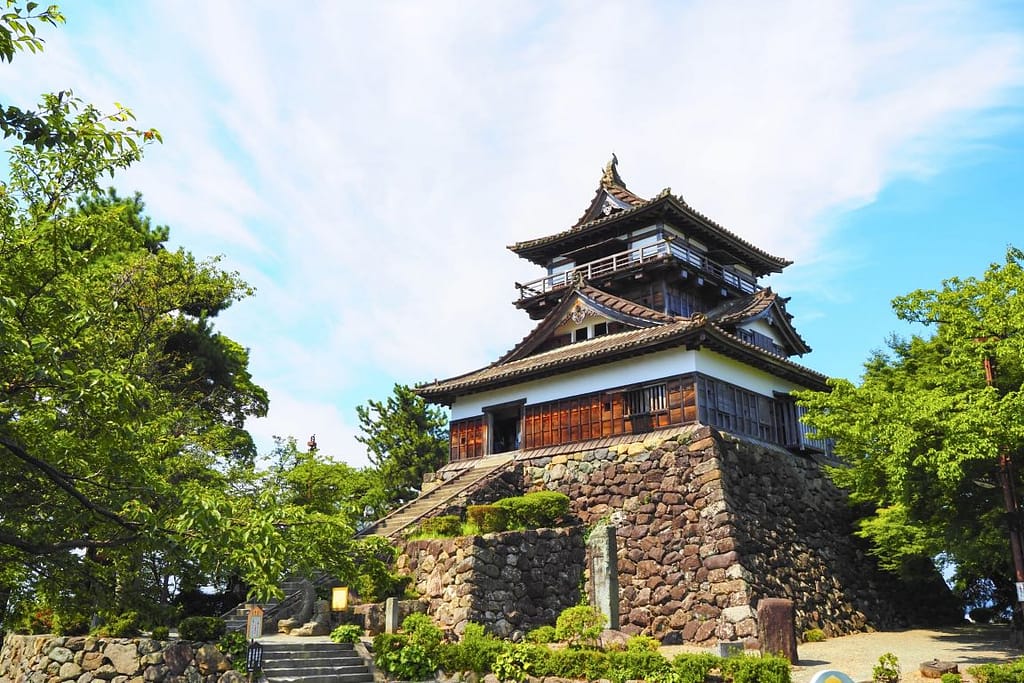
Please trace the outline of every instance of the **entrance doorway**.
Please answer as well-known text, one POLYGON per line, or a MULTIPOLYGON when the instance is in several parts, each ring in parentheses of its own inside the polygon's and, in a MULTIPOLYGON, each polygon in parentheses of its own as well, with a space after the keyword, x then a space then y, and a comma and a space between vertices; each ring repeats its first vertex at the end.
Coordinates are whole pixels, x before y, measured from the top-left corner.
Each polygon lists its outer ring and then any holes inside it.
POLYGON ((507 405, 489 410, 491 426, 489 432, 491 436, 490 453, 495 454, 518 450, 520 446, 522 415, 522 403, 517 403, 513 405, 507 405))

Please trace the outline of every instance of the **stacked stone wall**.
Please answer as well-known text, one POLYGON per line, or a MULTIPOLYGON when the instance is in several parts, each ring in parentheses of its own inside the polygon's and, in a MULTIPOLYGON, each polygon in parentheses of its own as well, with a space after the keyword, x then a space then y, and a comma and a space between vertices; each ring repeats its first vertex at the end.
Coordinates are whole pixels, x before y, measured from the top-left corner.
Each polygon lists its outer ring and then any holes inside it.
POLYGON ((243 675, 231 669, 228 660, 214 645, 179 641, 167 642, 148 639, 111 639, 91 637, 29 636, 9 634, 5 636, 0 656, 0 683, 91 683, 98 681, 117 683, 241 683, 246 680, 243 675))
POLYGON ((882 575, 853 536, 853 513, 844 494, 828 479, 818 462, 776 448, 752 444, 723 435, 719 442, 726 502, 735 522, 735 538, 744 569, 748 572, 752 605, 765 596, 794 599, 798 631, 821 627, 829 637, 862 630, 869 624, 881 628, 898 626, 902 617, 893 610, 893 578, 882 575))
POLYGON ((650 635, 668 644, 744 640, 756 645, 756 604, 762 597, 783 597, 795 600, 798 631, 820 626, 833 636, 861 630, 869 623, 880 628, 898 625, 889 602, 872 579, 878 574, 853 541, 845 496, 824 476, 818 463, 775 447, 724 437, 708 427, 696 426, 666 439, 652 435, 644 441, 569 454, 521 459, 524 490, 560 490, 570 497, 573 512, 585 526, 606 518, 617 530, 621 629, 628 633, 650 635))
POLYGON ((468 621, 486 624, 498 635, 507 636, 516 631, 525 632, 536 626, 552 623, 562 610, 578 603, 585 559, 583 528, 577 527, 562 529, 544 529, 448 539, 410 541, 398 559, 398 570, 414 577, 413 586, 428 605, 427 611, 439 625, 460 634, 468 621))

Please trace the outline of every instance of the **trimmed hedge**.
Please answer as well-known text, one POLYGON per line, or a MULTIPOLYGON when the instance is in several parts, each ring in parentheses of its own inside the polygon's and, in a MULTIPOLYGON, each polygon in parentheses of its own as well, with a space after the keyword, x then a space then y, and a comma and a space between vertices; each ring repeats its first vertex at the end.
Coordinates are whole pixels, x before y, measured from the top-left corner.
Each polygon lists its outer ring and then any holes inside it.
POLYGON ((467 517, 471 523, 475 525, 482 534, 504 531, 509 528, 509 515, 507 510, 496 505, 471 505, 467 507, 467 517))
POLYGON ((566 495, 556 491, 539 491, 528 493, 522 496, 506 498, 496 501, 494 505, 507 511, 509 528, 535 529, 553 527, 568 513, 570 500, 566 495))

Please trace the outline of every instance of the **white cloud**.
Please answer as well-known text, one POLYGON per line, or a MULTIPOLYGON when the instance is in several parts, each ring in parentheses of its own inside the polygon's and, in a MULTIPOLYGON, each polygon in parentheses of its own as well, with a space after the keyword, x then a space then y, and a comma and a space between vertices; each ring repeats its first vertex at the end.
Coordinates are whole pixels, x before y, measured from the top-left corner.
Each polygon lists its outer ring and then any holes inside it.
MULTIPOLYGON (((830 215, 869 202, 894 176, 930 173, 1005 122, 978 116, 1005 101, 1022 82, 1023 40, 969 7, 942 4, 790 3, 463 3, 175 3, 153 1, 125 15, 89 18, 103 35, 52 38, 53 58, 18 57, 18 92, 52 80, 55 69, 107 102, 111 94, 136 108, 141 124, 159 127, 166 139, 125 183, 143 191, 156 220, 169 223, 176 240, 203 254, 220 253, 260 288, 256 298, 233 309, 223 326, 253 350, 254 370, 271 391, 273 432, 304 434, 311 417, 347 440, 355 404, 387 393, 393 381, 410 383, 479 368, 516 342, 533 324, 511 306, 515 283, 537 278, 539 270, 505 252, 504 245, 570 226, 591 198, 602 165, 614 149, 630 188, 649 196, 669 183, 693 205, 751 241, 825 274, 854 258, 829 244, 830 215)), ((68 17, 91 12, 89 3, 65 6, 68 17)), ((789 281, 799 290, 805 280, 797 273, 789 281)))

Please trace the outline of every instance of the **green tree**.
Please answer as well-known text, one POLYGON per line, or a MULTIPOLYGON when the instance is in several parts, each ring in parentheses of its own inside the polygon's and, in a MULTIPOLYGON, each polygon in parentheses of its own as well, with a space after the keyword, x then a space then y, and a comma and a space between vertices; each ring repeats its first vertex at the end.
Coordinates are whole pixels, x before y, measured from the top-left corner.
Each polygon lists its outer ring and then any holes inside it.
MULTIPOLYGON (((221 269, 217 259, 199 260, 186 250, 166 248, 167 228, 152 224, 140 199, 100 191, 100 181, 140 160, 144 146, 160 138, 156 131, 134 128, 132 112, 118 105, 109 115, 66 92, 44 96, 34 119, 45 124, 45 139, 32 138, 30 126, 5 117, 3 131, 14 139, 7 178, 0 183, 0 482, 0 611, 10 602, 36 600, 84 615, 166 603, 183 583, 223 583, 230 575, 239 577, 256 597, 270 597, 284 573, 321 567, 345 579, 355 574, 362 546, 353 542, 354 525, 346 515, 328 513, 290 502, 277 484, 254 470, 254 447, 243 420, 266 412, 267 394, 250 378, 247 349, 214 330, 213 318, 252 291, 236 274, 221 269)), ((60 22, 54 7, 32 20, 33 2, 18 10, 10 0, 0 20, 0 61, 10 61, 18 47, 39 48, 31 21, 60 22)))
POLYGON ((982 278, 952 278, 943 282, 940 290, 919 290, 893 300, 893 308, 900 319, 926 325, 932 336, 889 340, 887 352, 876 352, 867 362, 860 386, 845 380, 831 380, 831 393, 804 392, 799 397, 808 410, 806 419, 821 435, 834 439, 836 452, 848 466, 831 470, 835 482, 849 490, 853 501, 868 506, 870 513, 861 521, 859 533, 870 541, 883 566, 898 571, 916 558, 943 555, 955 563, 961 588, 968 594, 995 580, 1004 604, 1010 604, 1008 528, 1018 534, 1019 518, 1006 514, 998 472, 1000 456, 1019 457, 1024 441, 1024 296, 1024 253, 1011 247, 1003 263, 991 265, 982 278), (989 382, 986 377, 986 358, 995 370, 989 382))
POLYGON ((424 475, 437 469, 446 462, 448 455, 448 421, 443 411, 430 406, 408 386, 395 384, 391 395, 383 402, 371 400, 364 406, 356 407, 362 433, 357 439, 368 447, 370 459, 379 474, 378 486, 381 492, 379 515, 391 508, 413 499, 418 493, 424 475))
POLYGON ((275 448, 270 457, 273 463, 270 474, 281 491, 284 501, 324 514, 342 515, 356 523, 367 522, 380 505, 377 470, 370 468, 355 468, 324 456, 319 450, 300 451, 294 438, 282 439, 277 437, 275 448))

